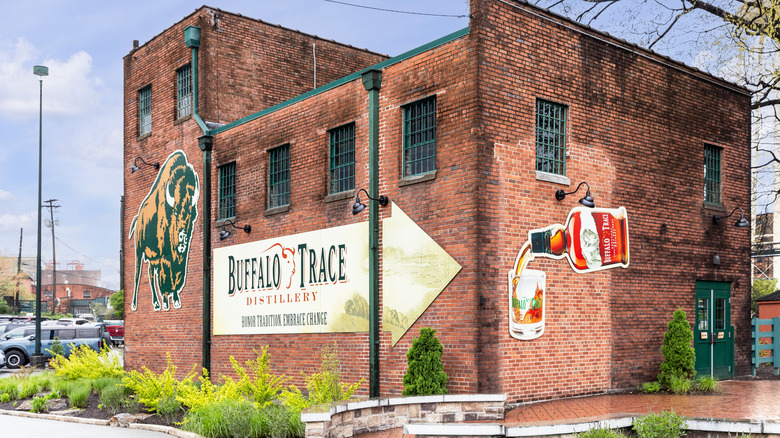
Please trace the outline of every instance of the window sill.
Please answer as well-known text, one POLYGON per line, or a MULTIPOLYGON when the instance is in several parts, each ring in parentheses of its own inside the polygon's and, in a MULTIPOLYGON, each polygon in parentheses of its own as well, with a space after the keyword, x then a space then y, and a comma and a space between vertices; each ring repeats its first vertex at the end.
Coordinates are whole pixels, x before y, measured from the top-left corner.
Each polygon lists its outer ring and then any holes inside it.
POLYGON ((335 202, 353 198, 355 194, 355 189, 329 195, 324 198, 324 202, 327 203, 335 202))
POLYGON ((147 138, 151 137, 152 133, 150 132, 148 133, 137 137, 136 140, 137 141, 145 140, 147 138))
POLYGON ((703 204, 703 209, 712 211, 721 212, 726 212, 727 210, 725 206, 721 204, 717 204, 705 202, 703 204))
POLYGON ((570 179, 564 176, 540 171, 536 171, 536 179, 539 180, 567 186, 571 184, 570 179))
POLYGON ((233 222, 235 224, 236 219, 235 217, 231 217, 229 218, 219 219, 215 221, 214 226, 215 229, 220 228, 224 225, 229 221, 233 222))
POLYGON ((289 204, 286 205, 272 208, 265 210, 264 215, 265 217, 270 216, 287 212, 289 211, 289 204))
POLYGON ((405 177, 399 180, 398 185, 400 187, 402 187, 415 184, 433 180, 436 178, 437 171, 435 170, 423 174, 405 177))
POLYGON ((178 125, 183 123, 193 118, 191 114, 177 119, 174 121, 174 125, 178 125))

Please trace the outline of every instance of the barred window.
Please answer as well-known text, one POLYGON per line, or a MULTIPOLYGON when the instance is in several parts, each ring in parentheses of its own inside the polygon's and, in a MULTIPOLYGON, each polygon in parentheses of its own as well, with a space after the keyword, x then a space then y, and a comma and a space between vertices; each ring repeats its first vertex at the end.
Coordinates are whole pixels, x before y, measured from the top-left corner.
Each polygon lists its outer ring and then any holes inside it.
POLYGON ((218 198, 219 206, 219 220, 232 218, 236 216, 236 201, 235 197, 236 175, 236 162, 232 162, 219 167, 219 200, 218 198))
POLYGON ((177 70, 177 105, 176 118, 179 119, 192 114, 192 86, 191 65, 188 64, 177 70))
POLYGON ((717 204, 721 204, 721 148, 713 145, 705 144, 704 149, 704 201, 708 203, 717 204))
POLYGON ((268 203, 268 209, 288 205, 290 192, 290 159, 289 144, 269 150, 269 157, 268 180, 269 187, 268 194, 269 198, 268 203))
POLYGON ((403 106, 404 124, 403 177, 422 174, 436 170, 436 96, 431 97, 403 106))
POLYGON ((146 86, 139 91, 139 136, 142 136, 151 132, 152 125, 151 102, 151 86, 146 86))
POLYGON ((537 98, 536 105, 536 170, 543 172, 560 175, 565 175, 566 132, 566 106, 543 100, 537 98))
POLYGON ((355 124, 352 123, 333 129, 329 131, 330 139, 329 193, 331 194, 354 190, 355 168, 355 153, 354 149, 355 131, 355 124))

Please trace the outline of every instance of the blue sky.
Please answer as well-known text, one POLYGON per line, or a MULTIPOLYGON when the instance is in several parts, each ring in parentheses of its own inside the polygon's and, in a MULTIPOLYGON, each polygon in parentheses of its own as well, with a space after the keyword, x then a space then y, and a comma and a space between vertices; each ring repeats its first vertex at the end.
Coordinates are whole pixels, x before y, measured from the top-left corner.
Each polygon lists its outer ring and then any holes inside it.
MULTIPOLYGON (((19 251, 20 228, 23 232, 22 256, 36 257, 37 227, 39 81, 32 73, 34 65, 47 65, 50 74, 43 81, 43 165, 42 200, 57 199, 61 208, 55 209, 57 269, 67 269, 70 261, 78 260, 88 269, 101 270, 105 287, 119 288, 120 206, 123 176, 129 172, 122 164, 122 58, 131 50, 133 39, 142 44, 203 5, 203 1, 142 1, 128 2, 43 0, 34 2, 3 2, 4 23, 0 30, 0 153, 0 255, 16 257, 19 251)), ((284 0, 228 1, 212 0, 207 5, 340 42, 390 55, 399 54, 467 26, 468 18, 436 17, 385 12, 358 8, 321 0, 284 0)), ((393 0, 352 0, 362 5, 423 13, 468 15, 467 0, 393 0)), ((42 261, 52 260, 51 228, 42 227, 42 261)), ((45 207, 42 218, 49 219, 49 210, 45 207)))

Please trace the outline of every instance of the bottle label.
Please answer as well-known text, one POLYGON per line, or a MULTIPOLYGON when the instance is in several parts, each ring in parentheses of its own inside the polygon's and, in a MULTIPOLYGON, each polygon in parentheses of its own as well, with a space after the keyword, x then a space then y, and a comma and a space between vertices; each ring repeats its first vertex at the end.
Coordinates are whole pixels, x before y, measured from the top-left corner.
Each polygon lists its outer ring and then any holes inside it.
POLYGON ((614 209, 576 208, 571 211, 567 223, 567 257, 573 269, 578 272, 589 272, 618 267, 626 268, 629 262, 628 227, 626 211, 624 207, 614 209))

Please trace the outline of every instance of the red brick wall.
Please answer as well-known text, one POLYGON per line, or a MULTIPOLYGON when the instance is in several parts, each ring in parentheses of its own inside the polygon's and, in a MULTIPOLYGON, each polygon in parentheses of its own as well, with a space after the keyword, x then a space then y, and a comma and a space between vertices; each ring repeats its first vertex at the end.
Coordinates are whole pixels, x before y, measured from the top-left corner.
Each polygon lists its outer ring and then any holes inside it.
POLYGON ((661 359, 660 348, 665 326, 677 306, 685 309, 692 323, 695 280, 732 281, 732 323, 737 326, 736 358, 738 370, 746 370, 749 303, 749 231, 732 227, 730 223, 713 226, 711 216, 724 211, 703 206, 703 149, 705 142, 723 147, 722 180, 724 207, 749 209, 749 97, 731 86, 685 67, 517 3, 515 8, 500 1, 472 1, 472 35, 480 41, 480 101, 484 103, 482 155, 488 171, 481 187, 487 220, 482 223, 485 265, 482 292, 487 299, 481 325, 493 328, 496 340, 485 339, 484 390, 508 392, 510 400, 532 400, 630 387, 655 378, 661 359), (538 259, 528 266, 547 272, 547 322, 545 335, 531 342, 516 341, 507 334, 506 275, 528 230, 562 222, 583 192, 557 202, 553 195, 558 188, 573 190, 580 181, 588 181, 598 207, 627 207, 631 245, 630 268, 580 275, 574 274, 564 261, 538 259), (568 105, 566 176, 572 181, 568 187, 535 179, 534 117, 536 97, 568 105), (710 262, 716 252, 724 263, 715 268, 710 262))
MULTIPOLYGON (((200 215, 194 226, 188 262, 188 274, 181 296, 182 308, 163 312, 153 312, 147 265, 143 264, 138 296, 138 310, 131 311, 136 258, 133 240, 128 239, 132 221, 158 173, 147 165, 131 175, 130 169, 136 157, 162 164, 170 152, 182 149, 203 183, 203 158, 196 139, 203 133, 191 117, 175 120, 176 70, 191 61, 191 50, 184 45, 184 28, 191 24, 201 28, 201 47, 199 51, 200 117, 209 122, 230 122, 311 90, 313 86, 313 63, 311 44, 317 44, 317 68, 318 86, 385 60, 383 56, 218 10, 203 7, 127 55, 124 59, 124 158, 125 166, 123 232, 125 239, 123 246, 125 277, 127 334, 126 339, 126 367, 138 370, 143 364, 156 371, 165 368, 165 352, 170 352, 172 360, 184 371, 202 362, 202 220, 202 201, 198 207, 200 215), (138 137, 138 90, 152 84, 152 133, 142 138, 138 137)), ((253 353, 250 349, 244 352, 245 357, 253 353)))
MULTIPOLYGON (((737 327, 737 366, 746 369, 749 304, 749 237, 745 230, 711 223, 712 214, 724 212, 702 206, 704 142, 723 146, 723 205, 749 210, 749 98, 732 86, 672 62, 554 18, 526 5, 519 10, 496 0, 473 0, 470 34, 384 69, 380 100, 380 193, 389 197, 464 268, 393 348, 388 333, 380 333, 380 390, 383 395, 400 394, 406 366, 406 352, 421 327, 434 327, 443 345, 450 392, 506 392, 510 402, 589 393, 631 386, 654 378, 660 361, 661 337, 674 309, 683 306, 692 322, 695 280, 732 281, 732 321, 737 327), (572 189, 587 180, 599 207, 627 207, 631 240, 631 267, 576 276, 564 261, 538 259, 529 267, 547 272, 547 322, 545 335, 534 341, 518 341, 508 336, 506 276, 528 230, 562 222, 581 194, 557 202, 552 194, 559 188, 572 189), (410 185, 401 184, 402 105, 436 94, 437 98, 437 169, 435 179, 410 185), (537 96, 568 105, 567 171, 570 187, 535 179, 534 113, 537 96), (722 265, 713 268, 710 261, 714 253, 720 254, 722 265)), ((356 188, 367 187, 367 93, 358 79, 214 135, 212 217, 216 218, 216 166, 236 161, 237 224, 252 224, 252 234, 237 233, 220 243, 216 224, 211 231, 213 248, 364 221, 365 215, 351 216, 351 199, 327 203, 328 129, 356 122, 356 188), (268 149, 290 143, 292 187, 288 212, 266 216, 268 149)), ((180 41, 182 27, 191 21, 205 28, 218 25, 202 35, 202 95, 205 119, 228 122, 269 105, 273 91, 260 92, 243 68, 253 36, 283 41, 304 59, 310 44, 288 40, 299 36, 277 28, 241 33, 242 19, 200 10, 125 58, 125 162, 128 169, 135 155, 162 162, 171 151, 182 148, 203 180, 202 162, 196 139, 201 133, 192 120, 177 125, 172 121, 175 69, 186 62, 188 52, 180 41), (153 85, 153 135, 137 141, 137 90, 151 81, 153 85), (231 32, 246 36, 245 43, 231 46, 231 32), (167 99, 154 99, 161 88, 167 99)), ((196 224, 181 309, 153 313, 145 266, 137 311, 127 310, 127 367, 162 369, 166 350, 182 371, 200 362, 202 309, 201 305, 202 227, 200 217, 196 224)), ((350 382, 368 376, 368 334, 213 336, 211 358, 213 374, 230 374, 229 355, 242 362, 256 357, 254 351, 268 344, 274 370, 302 383, 300 372, 312 373, 319 363, 319 348, 337 343, 344 378, 350 382)), ((155 177, 153 169, 145 168, 125 178, 125 232, 155 177)), ((135 257, 131 240, 125 242, 126 306, 130 308, 135 257)), ((295 93, 306 91, 307 73, 292 67, 283 78, 301 84, 295 93)))

